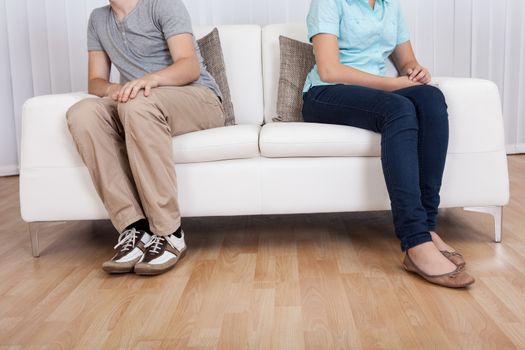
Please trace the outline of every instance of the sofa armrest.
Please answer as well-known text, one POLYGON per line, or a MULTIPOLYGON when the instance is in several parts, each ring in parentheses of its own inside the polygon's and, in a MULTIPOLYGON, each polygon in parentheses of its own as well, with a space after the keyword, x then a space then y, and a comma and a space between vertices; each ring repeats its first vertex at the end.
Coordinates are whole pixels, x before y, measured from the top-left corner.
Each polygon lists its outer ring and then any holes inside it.
POLYGON ((433 79, 431 84, 439 88, 444 94, 448 105, 450 132, 449 153, 472 153, 501 152, 505 151, 502 110, 499 92, 497 86, 491 81, 478 79, 438 77, 433 79))
POLYGON ((26 101, 23 106, 22 117, 21 155, 20 170, 21 173, 28 169, 37 168, 44 168, 75 167, 83 165, 67 127, 66 117, 66 113, 71 106, 81 100, 92 96, 81 92, 65 94, 40 96, 32 98, 26 101))

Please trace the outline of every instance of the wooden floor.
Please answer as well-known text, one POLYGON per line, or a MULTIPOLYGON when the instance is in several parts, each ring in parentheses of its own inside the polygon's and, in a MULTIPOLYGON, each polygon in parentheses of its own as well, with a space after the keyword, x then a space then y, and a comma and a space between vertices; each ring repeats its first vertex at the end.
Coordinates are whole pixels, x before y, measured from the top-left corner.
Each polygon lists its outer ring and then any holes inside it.
POLYGON ((190 252, 173 271, 159 277, 147 278, 132 275, 108 276, 101 269, 101 263, 111 256, 116 234, 108 222, 76 222, 58 225, 45 225, 40 233, 42 257, 32 259, 26 226, 19 216, 18 177, 0 178, 0 348, 117 349, 215 349, 341 349, 345 348, 392 349, 525 349, 525 156, 511 156, 510 161, 512 202, 504 211, 503 244, 493 244, 493 226, 490 216, 454 209, 442 210, 439 232, 466 256, 469 270, 478 280, 470 290, 450 290, 430 285, 400 269, 401 254, 392 230, 390 213, 380 212, 317 215, 184 219, 190 252))

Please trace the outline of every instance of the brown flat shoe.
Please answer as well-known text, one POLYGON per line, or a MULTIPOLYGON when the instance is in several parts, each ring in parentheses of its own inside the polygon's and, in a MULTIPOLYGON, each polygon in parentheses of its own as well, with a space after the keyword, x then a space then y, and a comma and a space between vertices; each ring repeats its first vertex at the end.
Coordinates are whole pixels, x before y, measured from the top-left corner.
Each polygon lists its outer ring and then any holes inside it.
POLYGON ((457 266, 463 268, 466 264, 466 263, 462 255, 459 253, 455 251, 454 252, 446 251, 441 251, 441 252, 446 258, 457 266))
POLYGON ((417 274, 429 282, 438 285, 450 288, 463 288, 469 286, 475 282, 474 278, 464 271, 462 267, 458 267, 452 272, 440 275, 435 275, 431 276, 426 274, 418 268, 415 264, 411 259, 407 253, 404 260, 403 265, 406 271, 411 272, 417 274))

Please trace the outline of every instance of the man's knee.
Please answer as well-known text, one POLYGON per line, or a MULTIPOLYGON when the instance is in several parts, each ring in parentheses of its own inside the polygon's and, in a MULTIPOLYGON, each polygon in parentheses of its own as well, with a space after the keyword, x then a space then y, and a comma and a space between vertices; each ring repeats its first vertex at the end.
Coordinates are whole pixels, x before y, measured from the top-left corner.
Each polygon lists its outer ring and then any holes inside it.
POLYGON ((105 106, 100 98, 89 98, 78 102, 69 108, 66 114, 67 125, 71 133, 83 133, 92 130, 103 120, 102 115, 107 112, 105 106))
POLYGON ((119 102, 117 106, 118 111, 120 116, 122 114, 127 114, 134 113, 141 110, 145 108, 149 108, 155 105, 153 94, 154 94, 153 89, 148 97, 144 96, 144 92, 142 89, 135 98, 131 98, 126 102, 119 102))
POLYGON ((152 94, 147 97, 143 95, 143 90, 136 97, 123 103, 118 103, 117 107, 118 115, 125 129, 131 126, 132 127, 138 124, 142 125, 145 119, 154 119, 154 116, 158 114, 158 106, 152 94))

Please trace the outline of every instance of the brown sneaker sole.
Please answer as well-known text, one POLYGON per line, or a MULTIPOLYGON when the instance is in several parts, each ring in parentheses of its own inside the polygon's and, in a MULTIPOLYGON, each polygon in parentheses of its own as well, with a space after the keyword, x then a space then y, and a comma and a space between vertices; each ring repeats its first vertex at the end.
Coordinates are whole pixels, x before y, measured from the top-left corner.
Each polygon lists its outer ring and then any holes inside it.
POLYGON ((153 264, 145 263, 141 262, 136 264, 134 268, 134 272, 138 275, 145 276, 152 276, 161 274, 173 268, 177 263, 181 259, 185 256, 187 249, 186 247, 179 255, 167 262, 163 264, 153 264))
POLYGON ((129 273, 133 272, 135 264, 141 259, 139 258, 126 263, 120 263, 112 261, 107 261, 103 263, 102 268, 106 273, 113 274, 120 274, 129 273))

